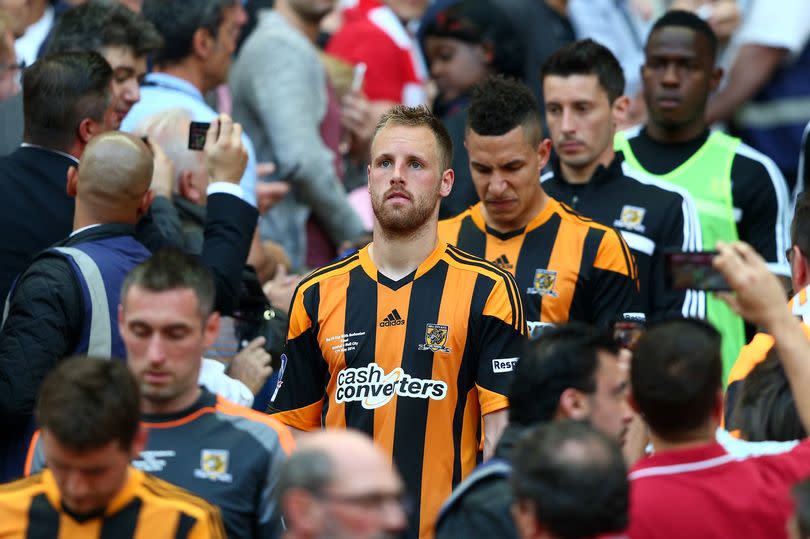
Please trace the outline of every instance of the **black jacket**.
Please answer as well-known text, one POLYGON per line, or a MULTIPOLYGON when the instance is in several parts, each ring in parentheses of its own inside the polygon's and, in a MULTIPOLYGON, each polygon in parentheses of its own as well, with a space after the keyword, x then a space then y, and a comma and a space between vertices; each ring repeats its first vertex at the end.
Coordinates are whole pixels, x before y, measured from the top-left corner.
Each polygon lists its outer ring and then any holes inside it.
POLYGON ((542 185, 548 195, 568 205, 583 215, 620 232, 630 248, 636 260, 640 282, 639 309, 652 318, 689 312, 690 306, 685 291, 671 290, 666 283, 663 252, 667 250, 694 250, 699 223, 694 203, 688 193, 680 193, 673 187, 656 180, 643 178, 623 167, 623 156, 619 152, 608 167, 599 166, 588 183, 579 185, 569 183, 563 178, 558 159, 552 159, 551 166, 542 176, 542 185))
MULTIPOLYGON (((45 375, 59 361, 75 349, 85 323, 81 290, 68 261, 60 257, 38 257, 19 278, 9 302, 8 316, 0 334, 0 462, 0 477, 6 469, 16 470, 18 462, 8 463, 20 457, 14 450, 16 441, 25 436, 25 430, 29 424, 38 390, 45 375)), ((215 276, 218 297, 223 294, 231 307, 236 304, 245 260, 248 253, 257 216, 255 208, 230 194, 214 194, 209 197, 202 261, 210 268, 215 276)), ((69 247, 84 242, 122 234, 133 234, 134 227, 120 224, 106 224, 83 231, 54 245, 69 247)))
MULTIPOLYGON (((502 475, 492 475, 470 486, 462 482, 456 489, 466 489, 463 494, 452 501, 448 507, 444 508, 437 523, 435 539, 488 539, 492 538, 505 539, 519 539, 510 511, 512 500, 511 486, 508 478, 502 475)), ((514 446, 525 429, 517 426, 509 425, 505 430, 496 448, 495 458, 510 462, 514 446)))

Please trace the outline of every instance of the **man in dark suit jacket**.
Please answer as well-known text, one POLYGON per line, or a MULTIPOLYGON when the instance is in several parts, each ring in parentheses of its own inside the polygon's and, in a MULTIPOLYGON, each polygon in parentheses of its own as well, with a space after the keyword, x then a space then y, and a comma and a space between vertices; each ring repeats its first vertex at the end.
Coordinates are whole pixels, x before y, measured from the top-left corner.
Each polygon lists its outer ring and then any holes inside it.
POLYGON ((110 85, 112 71, 108 63, 98 53, 74 53, 42 60, 24 72, 24 92, 25 128, 23 145, 10 155, 0 158, 0 200, 5 201, 5 211, 0 213, 0 291, 0 298, 5 299, 14 279, 25 267, 31 256, 68 235, 72 228, 74 202, 66 193, 67 171, 77 164, 83 150, 92 137, 106 130, 105 118, 110 100, 110 85))

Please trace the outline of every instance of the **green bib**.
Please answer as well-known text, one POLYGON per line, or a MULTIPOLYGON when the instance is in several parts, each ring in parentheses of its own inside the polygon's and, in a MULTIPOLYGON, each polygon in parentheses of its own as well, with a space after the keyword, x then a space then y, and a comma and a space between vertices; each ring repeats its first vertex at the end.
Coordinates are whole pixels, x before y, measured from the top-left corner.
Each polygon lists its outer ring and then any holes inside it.
MULTIPOLYGON (((686 161, 668 174, 656 175, 645 170, 633 153, 628 138, 622 131, 615 136, 615 150, 623 152, 627 165, 648 175, 684 188, 692 195, 700 221, 701 241, 697 247, 702 250, 713 250, 718 240, 729 242, 739 240, 734 216, 731 186, 731 168, 740 140, 719 132, 712 133, 704 145, 686 161)), ((723 381, 725 380, 745 341, 744 322, 727 305, 712 294, 706 294, 706 317, 722 334, 723 381)))

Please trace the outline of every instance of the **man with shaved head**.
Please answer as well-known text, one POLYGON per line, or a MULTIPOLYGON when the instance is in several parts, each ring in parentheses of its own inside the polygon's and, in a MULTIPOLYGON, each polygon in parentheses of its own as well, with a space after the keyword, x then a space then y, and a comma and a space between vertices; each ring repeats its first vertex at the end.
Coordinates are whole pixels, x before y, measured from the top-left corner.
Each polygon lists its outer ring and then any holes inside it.
POLYGON ((298 448, 285 464, 278 482, 278 494, 287 529, 286 539, 318 539, 324 537, 339 539, 381 539, 398 536, 407 525, 404 507, 404 486, 397 472, 392 468, 390 460, 367 436, 357 431, 333 431, 327 430, 299 438, 298 448))
MULTIPOLYGON (((127 273, 151 254, 134 236, 135 225, 147 210, 154 196, 150 186, 153 170, 153 157, 148 147, 137 137, 119 132, 108 132, 91 139, 83 154, 81 165, 68 171, 67 192, 75 201, 72 235, 38 254, 16 280, 9 294, 0 339, 0 481, 20 475, 29 436, 33 431, 32 412, 41 381, 58 361, 68 356, 84 354, 104 358, 125 357, 125 347, 114 322, 122 283, 127 273)), ((224 115, 214 122, 208 134, 205 150, 209 175, 223 181, 238 183, 248 157, 240 141, 241 128, 224 115)), ((30 219, 35 220, 43 216, 31 215, 30 219)), ((245 252, 249 234, 244 242, 245 252)))

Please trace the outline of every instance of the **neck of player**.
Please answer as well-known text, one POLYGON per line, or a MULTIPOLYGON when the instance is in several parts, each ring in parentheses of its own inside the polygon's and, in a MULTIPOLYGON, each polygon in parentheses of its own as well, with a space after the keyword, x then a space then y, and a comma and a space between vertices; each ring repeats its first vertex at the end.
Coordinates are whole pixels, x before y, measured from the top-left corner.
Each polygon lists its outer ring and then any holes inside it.
POLYGON ((438 240, 436 219, 432 219, 427 223, 417 230, 407 235, 399 236, 393 235, 382 230, 379 224, 375 219, 373 234, 374 240, 369 248, 369 256, 379 271, 393 281, 397 281, 412 273, 423 262, 427 259, 436 247, 438 240))
POLYGON ((613 149, 611 140, 611 145, 606 146, 603 152, 594 160, 582 166, 573 166, 560 159, 560 169, 563 175, 563 179, 570 184, 581 185, 589 183, 598 167, 600 166, 608 167, 615 157, 615 152, 613 149))
POLYGON ((650 429, 650 440, 656 453, 671 450, 684 450, 703 446, 713 443, 716 439, 715 434, 717 427, 716 421, 707 421, 705 424, 690 432, 682 434, 676 439, 665 439, 659 436, 650 429))
POLYGON ((701 111, 701 116, 686 124, 669 126, 655 123, 654 121, 650 121, 646 127, 649 137, 658 142, 665 144, 676 144, 688 142, 697 138, 706 131, 707 127, 705 123, 701 111))
POLYGON ((141 410, 143 414, 160 415, 165 415, 178 413, 189 408, 197 402, 201 395, 202 389, 196 385, 193 388, 171 399, 150 399, 146 397, 142 397, 141 402, 141 410))

